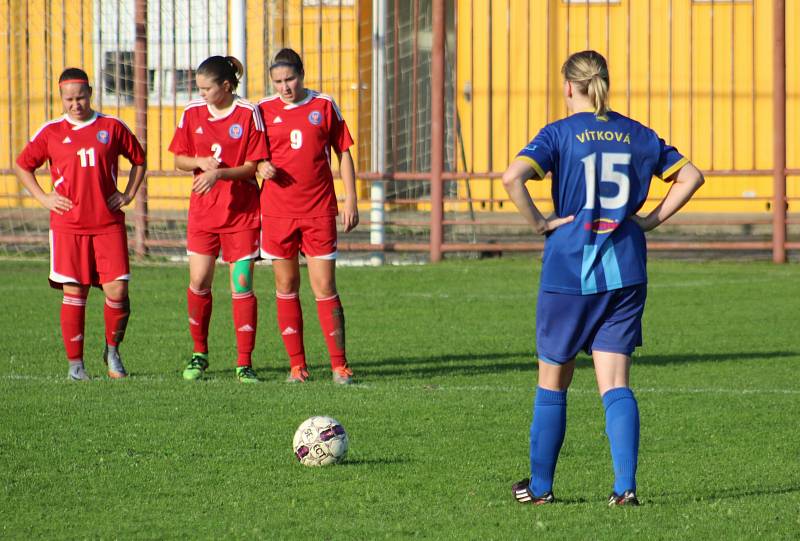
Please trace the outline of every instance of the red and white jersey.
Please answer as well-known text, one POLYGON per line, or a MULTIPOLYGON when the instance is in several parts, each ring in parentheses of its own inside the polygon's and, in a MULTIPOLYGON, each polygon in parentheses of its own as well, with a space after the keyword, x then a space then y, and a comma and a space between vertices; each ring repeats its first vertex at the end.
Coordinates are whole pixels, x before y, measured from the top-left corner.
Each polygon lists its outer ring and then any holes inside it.
POLYGON ((307 89, 308 96, 300 102, 288 105, 277 95, 263 99, 258 103, 266 129, 272 163, 277 170, 276 177, 263 183, 261 198, 261 213, 265 216, 299 218, 303 217, 334 216, 338 213, 330 163, 332 149, 338 154, 349 149, 353 141, 346 124, 332 97, 307 89))
POLYGON ((73 202, 73 208, 61 215, 50 212, 51 230, 81 234, 99 234, 124 229, 125 217, 123 210, 109 211, 106 201, 117 190, 118 158, 121 154, 134 165, 145 164, 144 150, 130 129, 119 119, 96 112, 86 122, 76 122, 66 115, 46 123, 37 131, 17 158, 17 163, 21 168, 32 172, 49 160, 53 189, 73 202))
MULTIPOLYGON (((269 158, 262 120, 255 105, 237 97, 227 113, 217 118, 213 115, 205 100, 200 99, 191 101, 184 110, 169 148, 174 154, 195 157, 214 156, 220 163, 219 168, 234 168, 242 165, 247 161, 257 162, 269 158)), ((259 209, 259 188, 255 177, 246 181, 234 181, 222 178, 217 181, 209 193, 202 195, 191 192, 188 222, 188 230, 222 233, 258 228, 260 224, 259 209)), ((193 174, 198 175, 203 171, 197 168, 193 174)))

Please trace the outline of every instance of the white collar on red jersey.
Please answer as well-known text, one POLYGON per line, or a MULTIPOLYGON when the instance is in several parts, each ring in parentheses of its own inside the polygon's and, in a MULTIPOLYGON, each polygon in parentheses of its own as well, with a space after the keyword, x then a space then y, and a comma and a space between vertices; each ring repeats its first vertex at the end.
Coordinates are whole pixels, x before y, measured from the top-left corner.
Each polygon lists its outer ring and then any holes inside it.
POLYGON ((95 122, 99 116, 97 112, 94 110, 92 116, 88 120, 81 122, 76 121, 70 118, 68 114, 65 113, 63 118, 70 124, 74 127, 71 128, 74 130, 78 130, 91 124, 95 122))
POLYGON ((287 103, 280 98, 284 105, 283 109, 288 110, 299 107, 306 104, 312 100, 312 99, 318 95, 318 93, 314 91, 309 89, 305 89, 306 91, 306 97, 302 100, 298 102, 294 103, 287 103))
POLYGON ((224 119, 231 115, 236 108, 238 102, 240 98, 238 95, 234 94, 232 104, 226 109, 220 111, 214 112, 209 104, 205 104, 210 115, 209 121, 215 121, 224 119))

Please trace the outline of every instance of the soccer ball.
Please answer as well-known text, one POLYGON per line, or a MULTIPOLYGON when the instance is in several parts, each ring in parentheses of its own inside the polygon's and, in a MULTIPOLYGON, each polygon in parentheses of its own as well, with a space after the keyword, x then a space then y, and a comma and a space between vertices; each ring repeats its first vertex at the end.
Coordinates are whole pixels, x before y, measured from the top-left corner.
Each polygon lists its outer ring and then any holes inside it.
POLYGON ((323 466, 337 463, 344 459, 348 449, 348 437, 343 426, 335 419, 325 416, 313 416, 303 422, 295 432, 293 440, 293 449, 296 457, 304 466, 323 466))

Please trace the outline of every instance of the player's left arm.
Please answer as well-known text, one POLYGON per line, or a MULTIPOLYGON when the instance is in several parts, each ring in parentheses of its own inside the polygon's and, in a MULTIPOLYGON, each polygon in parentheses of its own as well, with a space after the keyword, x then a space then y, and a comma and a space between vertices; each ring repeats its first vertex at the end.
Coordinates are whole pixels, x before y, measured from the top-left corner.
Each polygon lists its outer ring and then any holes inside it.
POLYGON ((117 189, 107 200, 107 206, 112 212, 130 204, 134 199, 137 192, 144 180, 146 171, 146 164, 133 164, 130 171, 127 185, 125 191, 121 193, 117 189))
POLYGON ((338 154, 340 165, 340 174, 344 185, 345 195, 344 207, 342 215, 342 222, 345 232, 349 232, 357 226, 359 222, 355 181, 355 169, 353 159, 349 149, 338 154))
POLYGON ((536 206, 528 191, 525 187, 525 182, 539 174, 534 168, 530 160, 518 158, 512 162, 504 173, 502 178, 505 189, 523 217, 532 227, 537 234, 543 235, 554 230, 560 226, 573 221, 574 216, 572 215, 561 218, 557 217, 550 219, 545 218, 536 206))
POLYGON ((144 180, 146 171, 146 156, 143 148, 132 132, 123 123, 118 123, 115 137, 118 142, 119 153, 127 159, 132 165, 125 191, 121 192, 117 189, 107 200, 107 207, 113 212, 131 203, 144 180))
POLYGON ((256 161, 245 161, 243 165, 229 168, 222 168, 205 171, 199 175, 195 176, 193 182, 192 191, 202 195, 207 193, 211 190, 218 180, 223 179, 233 181, 249 181, 255 178, 257 163, 256 161))

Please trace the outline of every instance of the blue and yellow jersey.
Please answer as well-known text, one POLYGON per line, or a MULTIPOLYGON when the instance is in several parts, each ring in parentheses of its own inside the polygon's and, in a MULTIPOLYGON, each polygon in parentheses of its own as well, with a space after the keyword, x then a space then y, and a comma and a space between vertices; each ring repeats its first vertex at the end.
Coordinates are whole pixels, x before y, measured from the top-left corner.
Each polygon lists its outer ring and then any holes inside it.
POLYGON ((537 135, 516 157, 528 162, 535 171, 534 178, 540 179, 552 172, 552 197, 556 214, 561 217, 575 215, 574 221, 558 228, 546 239, 540 288, 545 291, 585 295, 612 290, 646 282, 646 246, 644 234, 639 226, 627 218, 637 212, 645 202, 653 175, 666 180, 688 162, 675 148, 668 145, 652 130, 620 114, 609 112, 606 117, 596 117, 592 112, 581 112, 547 125, 537 135))

